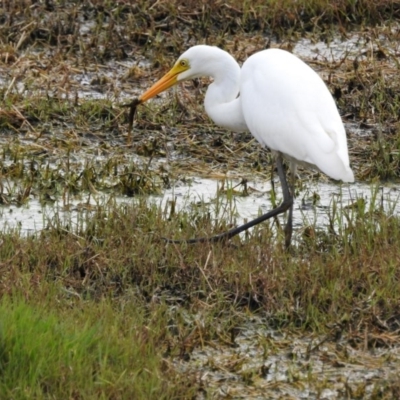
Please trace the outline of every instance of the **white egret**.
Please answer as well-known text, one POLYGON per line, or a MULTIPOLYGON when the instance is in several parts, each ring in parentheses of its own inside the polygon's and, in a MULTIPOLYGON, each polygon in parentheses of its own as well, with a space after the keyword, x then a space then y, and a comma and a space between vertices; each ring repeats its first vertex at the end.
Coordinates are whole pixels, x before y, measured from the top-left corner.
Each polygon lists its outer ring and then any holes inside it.
POLYGON ((318 169, 333 179, 348 182, 354 182, 354 175, 349 165, 349 161, 345 129, 333 98, 324 82, 314 70, 294 55, 281 49, 270 49, 261 51, 249 57, 241 68, 232 56, 219 48, 205 45, 198 45, 190 48, 179 57, 172 69, 144 93, 140 97, 137 103, 142 103, 181 81, 206 76, 213 77, 213 82, 208 87, 205 97, 205 109, 210 118, 218 125, 234 131, 250 131, 262 146, 266 146, 276 155, 277 169, 283 192, 283 201, 280 206, 248 223, 221 234, 208 238, 191 239, 185 242, 214 241, 232 237, 269 218, 289 210, 288 220, 285 229, 285 245, 291 245, 294 180, 297 163, 318 169), (289 159, 293 181, 289 190, 281 158, 289 159))

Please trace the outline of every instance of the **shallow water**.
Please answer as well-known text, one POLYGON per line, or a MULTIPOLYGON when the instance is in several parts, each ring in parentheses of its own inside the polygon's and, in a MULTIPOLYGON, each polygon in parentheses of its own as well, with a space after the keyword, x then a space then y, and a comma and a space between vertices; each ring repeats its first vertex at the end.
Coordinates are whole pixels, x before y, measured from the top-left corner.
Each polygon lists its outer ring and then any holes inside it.
MULTIPOLYGON (((240 180, 230 179, 224 181, 211 179, 194 178, 184 182, 178 181, 174 186, 164 192, 162 196, 149 196, 149 201, 158 205, 163 209, 168 209, 170 203, 174 201, 177 210, 194 207, 199 210, 213 215, 217 218, 228 218, 229 222, 240 224, 272 209, 270 197, 271 193, 271 183, 258 180, 247 182, 248 195, 242 195, 243 187, 240 180), (235 191, 235 195, 226 195, 225 191, 230 188, 235 191)), ((295 231, 306 225, 327 226, 333 203, 336 203, 338 210, 350 206, 360 199, 365 200, 366 208, 371 207, 382 209, 389 214, 400 214, 399 188, 395 186, 373 185, 360 183, 339 185, 331 182, 306 182, 303 189, 297 193, 294 208, 294 227, 295 231)), ((100 193, 95 195, 87 193, 73 198, 66 205, 61 198, 53 203, 43 205, 35 198, 29 199, 25 205, 21 206, 12 205, 0 207, 0 222, 2 229, 19 228, 23 234, 31 233, 46 228, 54 218, 72 224, 76 224, 83 213, 90 213, 96 204, 105 204, 111 197, 118 202, 135 202, 137 199, 100 193)), ((277 185, 279 203, 279 189, 277 185)))
MULTIPOLYGON (((366 211, 370 208, 382 210, 389 214, 400 214, 399 188, 395 186, 373 185, 361 183, 339 185, 331 182, 307 182, 304 189, 297 193, 294 206, 293 223, 295 231, 306 225, 322 227, 329 225, 333 204, 337 205, 339 219, 341 209, 354 205, 362 199, 365 203, 366 211)), ((166 190, 161 198, 152 197, 162 208, 166 208, 171 201, 175 201, 177 209, 196 206, 206 207, 207 211, 213 210, 215 214, 224 216, 224 212, 216 210, 227 210, 224 217, 234 218, 237 224, 241 224, 269 211, 273 208, 270 200, 271 182, 253 181, 247 181, 247 191, 251 193, 246 196, 223 197, 216 205, 216 199, 221 188, 233 188, 238 191, 244 191, 239 180, 228 180, 223 183, 217 180, 194 178, 190 184, 177 183, 173 188, 166 190)))
MULTIPOLYGON (((357 33, 353 32, 340 37, 338 36, 332 39, 328 42, 320 41, 314 41, 308 38, 302 38, 298 40, 293 49, 293 53, 301 58, 310 60, 319 61, 337 62, 346 58, 351 60, 356 59, 362 59, 368 57, 375 58, 375 53, 383 50, 387 55, 392 55, 396 58, 400 46, 398 40, 395 39, 395 35, 389 39, 388 35, 383 33, 377 34, 373 32, 366 33, 362 32, 357 33)), ((394 23, 391 28, 392 32, 398 32, 400 28, 399 24, 394 23)))
POLYGON ((337 61, 346 57, 352 59, 366 52, 369 48, 367 39, 357 34, 353 34, 350 38, 343 40, 336 38, 328 43, 320 41, 314 42, 309 39, 304 38, 299 40, 296 44, 292 52, 301 58, 305 58, 322 61, 337 61))
POLYGON ((6 232, 10 230, 17 230, 23 235, 31 234, 50 227, 56 223, 62 226, 81 223, 83 213, 89 213, 93 210, 93 206, 99 202, 90 195, 86 194, 74 199, 67 204, 69 205, 64 205, 62 200, 55 201, 54 203, 42 204, 38 199, 34 198, 29 199, 24 205, 19 206, 15 205, 0 206, 0 221, 1 231, 6 232))

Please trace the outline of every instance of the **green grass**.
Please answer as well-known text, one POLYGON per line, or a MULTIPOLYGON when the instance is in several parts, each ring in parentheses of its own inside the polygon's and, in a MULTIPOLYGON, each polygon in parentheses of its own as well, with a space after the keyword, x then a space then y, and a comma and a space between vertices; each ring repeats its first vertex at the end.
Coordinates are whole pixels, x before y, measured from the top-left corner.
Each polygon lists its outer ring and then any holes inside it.
POLYGON ((177 398, 190 393, 189 380, 184 391, 172 382, 174 375, 163 362, 159 352, 158 343, 163 335, 165 321, 159 312, 153 313, 154 321, 147 321, 141 305, 133 298, 122 307, 121 303, 116 307, 112 307, 112 300, 103 300, 99 302, 69 300, 70 308, 63 304, 58 304, 59 297, 53 286, 53 292, 45 295, 41 293, 30 302, 24 299, 19 295, 2 297, 0 307, 0 397, 12 399, 59 399, 63 398, 86 399, 156 399, 177 398))

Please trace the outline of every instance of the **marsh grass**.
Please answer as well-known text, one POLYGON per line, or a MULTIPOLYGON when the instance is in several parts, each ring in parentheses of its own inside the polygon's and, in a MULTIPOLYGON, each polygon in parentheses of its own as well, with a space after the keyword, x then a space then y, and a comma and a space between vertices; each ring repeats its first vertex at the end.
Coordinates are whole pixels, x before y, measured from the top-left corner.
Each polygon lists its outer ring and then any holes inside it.
MULTIPOLYGON (((122 4, 110 1, 60 3, 56 7, 38 4, 26 10, 20 2, 7 3, 2 12, 3 23, 0 32, 0 71, 5 83, 1 89, 0 126, 4 137, 33 140, 37 151, 51 151, 52 147, 70 151, 80 147, 92 149, 93 140, 103 154, 127 151, 153 157, 173 155, 169 160, 178 175, 189 168, 198 175, 221 173, 238 166, 244 170, 259 163, 261 150, 256 142, 244 145, 252 140, 249 134, 230 134, 213 126, 203 112, 202 102, 206 81, 188 83, 175 94, 167 94, 164 101, 139 108, 131 147, 126 148, 127 110, 121 106, 130 97, 135 96, 170 67, 180 53, 195 43, 206 43, 222 46, 242 62, 255 51, 272 46, 291 50, 300 37, 306 37, 312 42, 328 42, 338 37, 348 39, 354 32, 359 41, 366 44, 357 55, 336 60, 315 61, 312 56, 307 60, 324 78, 336 98, 345 122, 367 129, 370 133, 368 137, 359 138, 357 134, 349 135, 350 151, 356 175, 359 179, 372 180, 377 176, 388 180, 397 179, 399 175, 398 117, 400 106, 397 88, 399 84, 398 43, 399 30, 396 21, 399 11, 398 4, 390 1, 328 2, 324 0, 282 2, 272 1, 266 2, 225 2, 219 5, 210 2, 203 7, 193 2, 156 2, 149 7, 146 1, 122 4), (242 155, 232 163, 232 153, 242 155), (168 139, 171 150, 164 147, 168 139)), ((128 193, 137 193, 139 185, 125 189, 125 182, 120 185, 128 193)), ((99 189, 97 182, 92 181, 93 188, 99 189)), ((267 163, 262 160, 261 171, 267 163)))
MULTIPOLYGON (((230 133, 211 125, 201 105, 207 80, 196 80, 139 109, 131 143, 127 143, 127 112, 123 105, 167 70, 181 52, 197 42, 222 46, 242 62, 255 51, 272 46, 291 50, 299 38, 328 42, 338 37, 347 39, 354 34, 369 46, 354 57, 344 56, 339 60, 308 58, 307 62, 322 75, 335 97, 345 122, 366 131, 364 138, 349 131, 350 157, 358 180, 399 180, 399 96, 398 29, 399 4, 392 1, 258 1, 196 2, 139 0, 134 2, 107 1, 5 2, 0 7, 0 125, 2 149, 0 161, 0 204, 22 206, 37 197, 44 205, 62 198, 64 210, 70 210, 81 193, 110 192, 109 202, 79 205, 88 212, 79 213, 78 220, 64 221, 58 214, 48 221, 46 229, 26 237, 19 230, 3 229, 0 238, 0 398, 164 399, 192 398, 205 388, 199 372, 182 374, 174 368, 176 360, 189 361, 194 350, 222 344, 234 347, 236 333, 254 315, 264 318, 266 327, 301 335, 307 332, 324 335, 327 341, 338 344, 340 337, 348 345, 367 352, 399 345, 400 314, 399 269, 400 220, 396 214, 382 207, 378 192, 373 192, 368 204, 359 199, 350 207, 342 208, 339 201, 331 203, 327 228, 306 221, 290 253, 283 251, 281 227, 274 221, 267 222, 228 243, 189 245, 166 244, 162 237, 181 239, 221 232, 236 223, 235 197, 247 193, 225 185, 208 205, 199 200, 180 211, 171 202, 164 209, 148 203, 142 196, 161 192, 172 184, 196 176, 224 178, 230 176, 270 178, 270 158, 248 133, 230 133), (123 205, 114 199, 121 194, 128 199, 123 205)), ((398 384, 389 380, 375 397, 398 393, 398 384)), ((365 391, 348 387, 347 397, 363 397, 365 391)), ((243 379, 250 386, 254 374, 250 370, 243 379)), ((301 177, 319 175, 301 171, 301 177)))
MULTIPOLYGON (((313 227, 313 235, 300 236, 290 256, 281 248, 281 232, 270 224, 263 224, 244 237, 233 240, 232 244, 181 246, 165 243, 161 237, 189 238, 195 235, 209 235, 217 229, 226 229, 221 220, 216 227, 207 208, 171 213, 167 210, 162 211, 154 205, 150 206, 143 202, 119 205, 109 202, 81 216, 84 220, 74 225, 63 226, 59 220, 50 230, 41 232, 38 237, 19 238, 13 235, 2 235, 3 244, 0 250, 5 273, 28 274, 35 271, 41 279, 58 281, 84 297, 99 298, 112 292, 117 298, 127 291, 137 289, 145 299, 176 297, 190 309, 201 300, 216 312, 227 312, 238 307, 248 307, 261 310, 269 315, 282 315, 275 323, 321 329, 327 324, 337 322, 345 315, 351 313, 355 306, 372 296, 375 314, 384 319, 395 316, 397 311, 390 309, 397 303, 398 295, 397 250, 395 244, 399 238, 399 218, 380 211, 379 204, 336 211, 336 215, 331 216, 336 222, 330 233, 313 227)), ((361 322, 356 318, 351 322, 357 325, 361 322)), ((10 281, 2 286, 4 291, 9 285, 10 281)))
MULTIPOLYGON (((309 227, 307 234, 298 236, 290 254, 284 251, 282 231, 272 222, 262 224, 244 236, 223 244, 178 245, 165 243, 162 237, 186 238, 226 229, 222 221, 215 222, 207 205, 172 212, 143 200, 120 204, 110 201, 92 207, 91 212, 81 213, 78 221, 63 222, 55 216, 47 229, 30 236, 22 236, 18 231, 10 230, 1 235, 0 258, 1 292, 0 317, 0 392, 3 397, 24 398, 68 397, 83 398, 191 398, 202 386, 196 371, 180 375, 173 367, 175 361, 189 361, 193 351, 210 346, 234 346, 235 337, 252 315, 264 318, 265 328, 288 332, 309 332, 325 336, 324 341, 367 351, 398 345, 399 315, 399 256, 397 244, 400 239, 400 220, 389 211, 383 212, 378 191, 375 191, 368 205, 361 203, 348 208, 331 207, 331 231, 315 226, 309 227)), ((229 220, 234 220, 235 206, 230 205, 219 210, 229 220)), ((251 385, 252 376, 240 371, 241 379, 251 385)), ((231 202, 221 190, 217 203, 231 202)), ((267 352, 275 352, 270 345, 267 352)))
POLYGON ((4 296, 1 301, 0 334, 0 393, 2 398, 26 399, 64 398, 107 399, 129 398, 150 399, 177 398, 188 395, 191 391, 188 380, 184 391, 168 381, 175 375, 162 360, 156 349, 165 334, 162 323, 166 323, 160 311, 154 311, 152 316, 155 320, 145 323, 145 313, 140 304, 135 305, 135 301, 121 302, 114 308, 112 301, 88 302, 77 302, 72 299, 57 306, 53 301, 58 297, 57 292, 67 291, 56 284, 48 285, 44 283, 36 293, 26 291, 24 295, 4 296))

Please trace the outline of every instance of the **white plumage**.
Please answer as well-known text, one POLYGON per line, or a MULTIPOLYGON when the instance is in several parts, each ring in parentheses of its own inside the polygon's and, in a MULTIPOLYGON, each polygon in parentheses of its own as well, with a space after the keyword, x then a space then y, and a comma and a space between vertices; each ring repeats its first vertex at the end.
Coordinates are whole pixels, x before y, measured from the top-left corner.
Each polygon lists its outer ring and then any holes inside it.
MULTIPOLYGON (((249 130, 261 145, 268 147, 277 154, 278 163, 281 155, 290 160, 293 172, 296 164, 304 164, 318 169, 332 178, 346 182, 354 182, 354 176, 349 164, 346 134, 342 121, 332 96, 324 82, 317 73, 301 60, 289 52, 278 49, 263 50, 246 59, 241 69, 232 56, 217 47, 199 45, 191 48, 181 55, 171 70, 138 99, 141 103, 180 81, 208 75, 214 79, 208 87, 205 98, 205 109, 210 118, 218 125, 236 131, 249 130)), ((288 224, 286 228, 287 233, 286 244, 290 243, 292 218, 292 199, 285 198, 284 203, 290 201, 290 211, 288 224)), ((286 179, 280 175, 282 186, 286 185, 286 179)))

